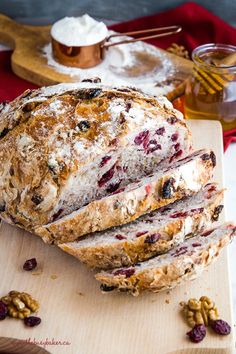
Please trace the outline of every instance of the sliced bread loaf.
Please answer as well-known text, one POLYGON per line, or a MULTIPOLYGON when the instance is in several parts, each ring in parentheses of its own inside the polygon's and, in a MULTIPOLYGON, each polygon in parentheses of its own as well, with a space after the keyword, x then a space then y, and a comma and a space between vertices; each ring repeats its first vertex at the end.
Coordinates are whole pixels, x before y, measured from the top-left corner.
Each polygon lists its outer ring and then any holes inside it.
POLYGON ((86 206, 54 222, 35 229, 35 233, 42 237, 47 242, 61 243, 75 240, 81 236, 91 232, 103 230, 110 227, 125 224, 136 219, 141 215, 171 203, 184 197, 199 191, 210 179, 216 162, 214 153, 209 150, 200 150, 193 153, 187 157, 171 164, 167 163, 166 168, 158 172, 148 176, 117 191, 111 195, 101 199, 92 202, 86 206))
POLYGON ((80 238, 73 242, 61 244, 58 246, 63 250, 74 256, 90 267, 106 269, 132 265, 140 261, 146 260, 158 254, 165 253, 171 248, 183 242, 185 238, 206 228, 210 228, 213 222, 217 220, 222 209, 223 190, 218 190, 216 184, 207 184, 201 191, 194 195, 183 199, 172 204, 142 216, 131 223, 102 232, 97 232, 91 235, 87 235, 82 239, 80 238))
POLYGON ((216 259, 223 247, 229 244, 236 234, 236 226, 230 223, 226 223, 215 229, 208 230, 201 234, 187 240, 179 246, 171 250, 167 253, 153 258, 147 261, 140 263, 133 267, 117 269, 105 272, 105 271, 96 274, 96 279, 102 283, 101 288, 104 291, 109 291, 117 288, 121 291, 127 291, 137 296, 141 290, 147 290, 155 292, 170 289, 188 279, 193 279, 200 275, 204 269, 216 259))
POLYGON ((63 84, 26 92, 0 111, 0 214, 4 220, 30 230, 35 226, 50 222, 114 191, 158 169, 158 165, 163 159, 173 161, 189 153, 191 145, 191 135, 180 112, 176 111, 167 99, 148 96, 130 88, 114 88, 92 83, 80 83, 76 84, 63 84))

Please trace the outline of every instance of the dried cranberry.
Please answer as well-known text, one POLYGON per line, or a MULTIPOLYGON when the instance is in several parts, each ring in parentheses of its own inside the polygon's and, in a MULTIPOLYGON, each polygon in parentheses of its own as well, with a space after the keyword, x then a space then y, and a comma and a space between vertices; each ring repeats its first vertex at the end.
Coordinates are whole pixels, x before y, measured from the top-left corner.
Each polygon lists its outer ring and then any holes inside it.
POLYGON ((214 152, 212 151, 211 150, 210 157, 212 161, 213 167, 217 166, 216 165, 216 157, 214 152))
POLYGON ((126 104, 125 111, 128 112, 129 112, 129 111, 132 106, 133 105, 129 102, 126 102, 126 104))
POLYGON ((0 320, 4 320, 6 318, 8 311, 7 307, 1 300, 0 303, 0 320))
POLYGON ((101 83, 101 79, 99 77, 96 77, 88 79, 84 79, 80 82, 98 83, 101 83))
POLYGON ((191 214, 193 215, 197 213, 203 213, 204 209, 203 207, 199 208, 195 208, 190 210, 191 214))
POLYGON ((186 217, 188 214, 188 212, 177 212, 175 213, 169 216, 172 218, 186 217))
POLYGON ((114 193, 119 188, 121 181, 119 181, 119 182, 111 184, 106 188, 107 193, 114 193))
POLYGON ((155 133, 158 135, 164 136, 162 135, 165 133, 165 129, 166 128, 162 127, 158 129, 157 129, 155 133))
POLYGON ((177 151, 174 155, 172 155, 169 161, 170 163, 175 159, 176 159, 182 155, 183 154, 183 150, 181 150, 177 151))
POLYGON ((26 317, 24 320, 24 324, 29 327, 33 327, 39 325, 41 323, 41 319, 39 317, 33 316, 28 316, 30 317, 26 317))
POLYGON ((171 208, 167 207, 168 206, 164 206, 159 208, 158 207, 158 211, 162 213, 166 212, 171 211, 171 208))
POLYGON ((150 193, 151 189, 151 185, 146 185, 145 187, 146 195, 147 197, 150 193))
POLYGON ((208 192, 212 192, 216 191, 216 187, 217 186, 213 185, 209 187, 211 188, 208 189, 208 192))
POLYGON ((147 236, 144 243, 152 244, 156 243, 160 238, 162 236, 158 233, 154 233, 156 234, 149 235, 147 236))
POLYGON ((118 235, 115 235, 115 239, 116 237, 119 241, 120 240, 126 239, 126 237, 120 234, 116 234, 118 235))
POLYGON ((135 269, 133 268, 127 268, 129 269, 121 268, 123 269, 119 269, 113 272, 115 273, 112 273, 116 276, 117 275, 125 275, 126 278, 128 278, 132 276, 135 272, 135 269))
POLYGON ((172 133, 171 139, 173 142, 177 141, 178 137, 178 133, 174 133, 173 135, 172 133))
POLYGON ((9 102, 5 100, 1 102, 0 105, 0 112, 7 106, 9 102))
POLYGON ((9 170, 9 173, 12 177, 14 174, 14 169, 12 165, 9 170))
POLYGON ((146 151, 148 149, 149 141, 149 135, 144 139, 143 143, 143 147, 146 151))
POLYGON ((122 92, 128 93, 129 92, 132 90, 135 90, 132 88, 115 88, 117 91, 122 92))
POLYGON ((122 125, 126 122, 126 120, 125 116, 123 112, 121 112, 119 118, 119 124, 122 125))
POLYGON ((218 205, 214 210, 214 212, 212 216, 212 220, 215 221, 217 221, 222 210, 223 210, 224 206, 222 205, 218 205))
POLYGON ((0 204, 0 212, 4 212, 6 210, 6 206, 5 203, 1 203, 3 204, 0 204))
POLYGON ((152 223, 155 222, 151 219, 147 219, 146 218, 145 223, 152 223))
POLYGON ((97 88, 92 88, 88 89, 82 89, 76 92, 75 95, 77 98, 84 99, 92 99, 96 97, 101 94, 102 90, 103 89, 97 88))
POLYGON ((175 179, 171 177, 171 178, 164 182, 162 189, 162 197, 165 199, 167 199, 171 198, 175 190, 174 186, 175 180, 175 179))
POLYGON ((80 121, 77 125, 78 129, 82 132, 87 132, 90 127, 90 123, 86 120, 84 120, 80 121))
POLYGON ((32 196, 31 200, 35 205, 39 205, 43 200, 43 197, 37 194, 36 194, 32 196))
POLYGON ((134 142, 136 145, 140 145, 143 144, 148 137, 149 135, 149 130, 145 130, 147 131, 140 132, 138 136, 135 137, 134 142))
POLYGON ((36 258, 31 258, 33 259, 26 260, 23 266, 23 269, 27 271, 30 271, 36 268, 37 266, 37 262, 36 258))
POLYGON ((187 246, 183 246, 177 249, 176 250, 175 252, 171 254, 172 256, 177 257, 186 253, 188 249, 188 248, 187 246))
POLYGON ((192 244, 193 247, 197 247, 201 246, 201 243, 197 242, 193 243, 192 244))
POLYGON ((198 343, 202 341, 206 335, 206 329, 205 325, 201 324, 202 325, 195 325, 192 329, 192 330, 186 333, 190 340, 195 343, 198 343))
POLYGON ((176 123, 177 122, 177 118, 174 116, 169 117, 167 118, 167 122, 172 125, 176 123))
POLYGON ((107 162, 111 160, 112 157, 110 156, 104 156, 101 161, 99 167, 102 168, 107 162))
POLYGON ((122 192, 126 189, 124 188, 125 187, 121 188, 113 192, 112 194, 117 194, 122 192))
POLYGON ((101 290, 101 291, 105 292, 109 292, 114 290, 115 288, 115 286, 109 286, 105 284, 101 284, 100 288, 101 290))
POLYGON ((212 159, 211 160, 214 168, 216 165, 216 157, 213 151, 211 151, 210 154, 206 153, 202 155, 201 156, 202 160, 205 161, 212 159))
POLYGON ((210 159, 210 154, 206 153, 205 152, 202 156, 201 154, 201 159, 204 161, 206 161, 210 159))
POLYGON ((218 320, 212 321, 211 324, 212 329, 218 334, 221 335, 226 335, 230 334, 231 330, 231 326, 225 321, 220 319, 218 320))
POLYGON ((115 164, 109 169, 111 170, 109 170, 104 174, 103 175, 99 181, 98 180, 98 185, 100 188, 110 180, 114 176, 115 170, 115 164))
POLYGON ((7 134, 10 130, 8 128, 4 128, 1 132, 0 134, 0 138, 2 138, 7 135, 7 134))
POLYGON ((147 154, 151 153, 157 150, 161 150, 162 148, 160 144, 158 144, 156 140, 150 140, 147 145, 147 154))
POLYGON ((112 139, 109 143, 109 146, 117 146, 118 145, 119 139, 117 138, 112 139))
POLYGON ((63 210, 62 208, 60 209, 52 216, 51 220, 52 222, 58 219, 61 214, 62 214, 63 210))
POLYGON ((147 231, 141 231, 137 233, 136 232, 136 237, 140 237, 145 234, 149 232, 147 231))
POLYGON ((201 236, 206 237, 210 235, 214 230, 215 229, 211 230, 208 230, 201 234, 201 236))
POLYGON ((174 145, 174 147, 175 151, 179 151, 180 147, 180 143, 178 143, 174 145))

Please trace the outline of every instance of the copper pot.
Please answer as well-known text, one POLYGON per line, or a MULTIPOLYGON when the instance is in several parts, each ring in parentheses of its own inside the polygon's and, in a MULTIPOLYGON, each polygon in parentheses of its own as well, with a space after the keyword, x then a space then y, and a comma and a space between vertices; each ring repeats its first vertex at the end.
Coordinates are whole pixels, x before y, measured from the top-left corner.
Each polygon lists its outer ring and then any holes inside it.
POLYGON ((113 46, 149 39, 165 36, 180 32, 183 29, 179 26, 169 26, 167 27, 163 27, 130 32, 119 34, 114 34, 110 36, 105 38, 101 41, 87 46, 68 46, 61 43, 51 37, 52 45, 52 50, 54 59, 58 62, 66 66, 73 67, 84 68, 88 68, 93 67, 97 65, 102 62, 105 57, 106 50, 113 46), (151 33, 153 32, 158 32, 158 33, 142 37, 135 38, 129 39, 125 39, 118 42, 109 43, 111 38, 125 36, 151 33))

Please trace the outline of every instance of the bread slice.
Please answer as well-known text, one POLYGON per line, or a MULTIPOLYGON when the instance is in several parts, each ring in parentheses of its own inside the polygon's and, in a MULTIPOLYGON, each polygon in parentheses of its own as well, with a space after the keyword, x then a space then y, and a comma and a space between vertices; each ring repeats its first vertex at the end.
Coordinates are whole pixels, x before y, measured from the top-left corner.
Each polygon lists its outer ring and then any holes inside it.
POLYGON ((5 106, 0 113, 0 178, 0 214, 5 221, 31 230, 35 226, 51 222, 97 199, 101 198, 158 169, 158 165, 163 159, 173 161, 188 154, 191 147, 191 135, 181 113, 175 110, 167 99, 148 96, 130 88, 115 88, 93 83, 68 83, 26 92, 10 104, 5 106))
POLYGON ((222 209, 223 190, 218 190, 216 184, 207 184, 201 191, 194 195, 183 199, 172 204, 147 214, 134 221, 131 223, 102 232, 98 232, 78 239, 73 242, 58 245, 63 250, 74 256, 87 265, 92 268, 99 268, 106 269, 132 265, 140 261, 146 260, 158 254, 164 253, 173 247, 183 242, 185 238, 212 226, 212 223, 217 220, 222 209))
POLYGON ((88 233, 103 230, 110 227, 125 224, 136 219, 141 215, 171 203, 184 197, 199 191, 209 180, 212 176, 213 169, 216 163, 215 156, 213 152, 209 150, 199 150, 185 158, 178 161, 172 164, 167 163, 166 168, 158 172, 148 176, 117 191, 111 195, 101 199, 92 202, 86 206, 54 222, 35 229, 35 233, 42 237, 45 242, 64 243, 64 242, 73 241, 79 237, 88 233))
POLYGON ((203 270, 217 258, 221 249, 228 245, 236 234, 236 226, 230 223, 226 223, 217 228, 209 230, 204 232, 199 235, 189 239, 180 245, 171 250, 167 253, 153 258, 147 261, 137 264, 133 267, 123 268, 112 270, 107 272, 103 271, 95 275, 96 279, 102 283, 101 290, 108 291, 116 289, 129 292, 136 296, 143 290, 147 290, 157 292, 173 288, 177 285, 186 280, 195 278, 201 274, 203 270))

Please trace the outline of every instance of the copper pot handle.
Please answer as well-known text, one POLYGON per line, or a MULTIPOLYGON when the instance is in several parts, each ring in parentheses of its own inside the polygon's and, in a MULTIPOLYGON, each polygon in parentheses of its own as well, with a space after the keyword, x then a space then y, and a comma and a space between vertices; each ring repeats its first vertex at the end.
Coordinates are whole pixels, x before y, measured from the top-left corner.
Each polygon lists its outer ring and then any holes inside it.
POLYGON ((157 28, 142 30, 129 32, 118 34, 113 34, 106 38, 106 42, 101 46, 106 49, 110 47, 122 44, 130 43, 142 40, 150 39, 155 38, 162 37, 176 33, 180 32, 183 28, 180 26, 175 25, 173 26, 161 27, 157 28), (137 35, 142 34, 153 33, 154 32, 158 32, 157 34, 141 37, 123 40, 122 40, 118 42, 110 43, 106 43, 112 38, 116 37, 120 37, 130 35, 137 35), (159 32, 164 31, 163 33, 159 33, 159 32))

